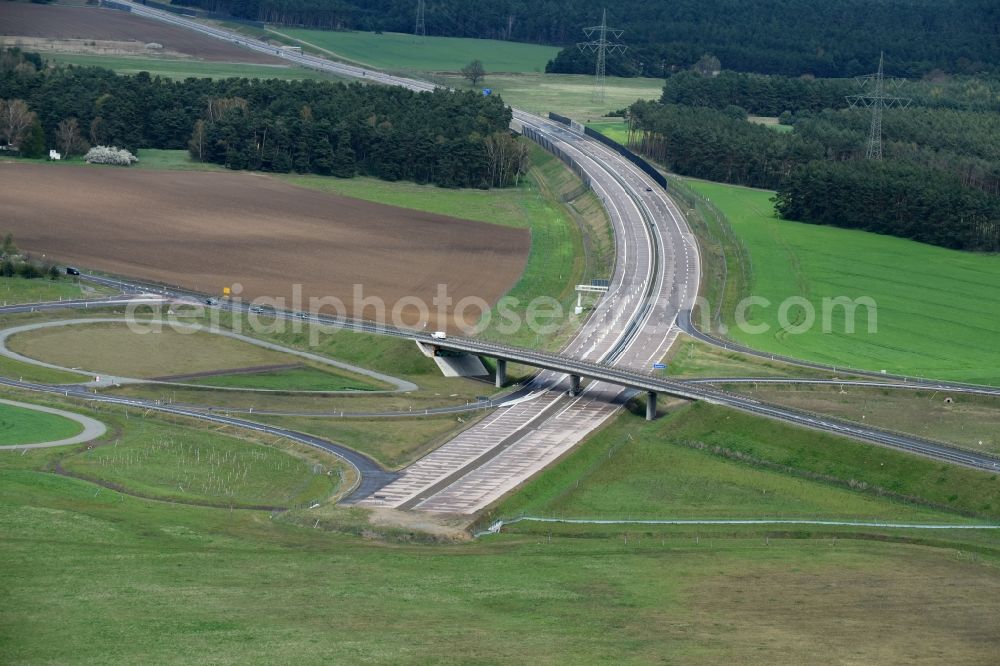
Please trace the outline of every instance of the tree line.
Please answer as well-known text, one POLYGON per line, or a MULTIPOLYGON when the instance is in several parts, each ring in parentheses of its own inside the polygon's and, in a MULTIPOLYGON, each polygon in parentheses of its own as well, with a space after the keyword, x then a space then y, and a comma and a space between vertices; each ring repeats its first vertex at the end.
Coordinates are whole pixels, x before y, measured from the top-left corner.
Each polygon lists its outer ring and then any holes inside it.
MULTIPOLYGON (((866 91, 856 79, 819 79, 811 77, 792 77, 746 73, 724 70, 716 75, 707 75, 690 69, 667 76, 660 100, 662 103, 709 107, 720 110, 735 105, 754 115, 773 116, 787 115, 789 122, 793 114, 845 108, 849 105, 846 97, 866 91)), ((937 70, 920 80, 904 81, 892 89, 892 94, 912 99, 915 106, 963 111, 1000 112, 1000 80, 965 77, 951 77, 937 70)))
MULTIPOLYGON (((626 54, 608 58, 608 74, 662 76, 674 66, 688 67, 706 53, 714 54, 727 69, 794 76, 807 73, 820 77, 854 76, 874 71, 880 49, 893 55, 891 74, 913 76, 936 69, 958 73, 997 71, 1000 53, 995 27, 1000 24, 1000 6, 993 0, 839 0, 827 3, 804 0, 623 0, 609 12, 609 25, 625 30, 624 40, 631 46, 626 54)), ((585 39, 580 29, 600 23, 604 0, 496 0, 471 7, 467 0, 429 0, 426 8, 427 34, 498 39, 567 46, 550 64, 547 72, 584 73, 593 72, 593 56, 579 53, 574 44, 585 39)), ((225 13, 246 20, 331 29, 412 32, 415 24, 415 3, 411 0, 173 0, 173 4, 225 13)))
MULTIPOLYGON (((782 132, 747 120, 746 110, 730 103, 723 108, 639 101, 628 108, 629 147, 681 174, 715 181, 779 190, 785 197, 781 212, 791 218, 854 227, 908 237, 949 247, 993 250, 1000 202, 1000 114, 927 107, 885 110, 883 122, 885 165, 876 173, 864 159, 871 117, 868 109, 827 109, 786 114, 793 131, 782 132), (872 217, 872 210, 890 211, 889 217, 872 217), (864 188, 855 188, 870 178, 864 188), (862 221, 871 218, 870 228, 862 221)), ((702 100, 721 107, 723 99, 702 100)))
MULTIPOLYGON (((195 158, 237 169, 327 174, 345 177, 361 174, 392 180, 404 179, 450 187, 500 187, 514 184, 526 167, 526 150, 509 132, 511 113, 499 97, 452 91, 416 92, 401 88, 319 81, 168 79, 148 75, 122 76, 101 68, 72 66, 39 69, 14 66, 0 71, 0 87, 10 104, 26 109, 50 144, 57 141, 81 153, 86 144, 113 146, 137 153, 141 148, 188 149, 195 158)), ((17 138, 24 141, 23 129, 17 138)))
POLYGON ((785 179, 776 196, 776 210, 783 217, 800 221, 862 230, 901 237, 955 249, 1000 252, 1000 198, 964 186, 958 179, 930 168, 893 162, 822 162, 816 161, 796 169, 785 179))

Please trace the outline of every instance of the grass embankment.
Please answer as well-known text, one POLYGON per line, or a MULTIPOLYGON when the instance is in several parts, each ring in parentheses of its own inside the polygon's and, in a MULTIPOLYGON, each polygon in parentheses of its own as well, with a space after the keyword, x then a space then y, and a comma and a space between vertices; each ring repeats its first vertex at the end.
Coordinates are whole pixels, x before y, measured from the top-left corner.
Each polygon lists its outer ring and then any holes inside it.
POLYGON ((253 420, 296 430, 334 441, 371 456, 388 469, 401 469, 447 441, 475 415, 467 413, 442 416, 378 418, 374 419, 329 417, 281 416, 249 416, 253 420))
POLYGON ((30 444, 62 440, 78 435, 82 430, 82 426, 78 423, 60 416, 11 405, 0 403, 0 445, 9 445, 30 444))
MULTIPOLYGON (((339 524, 306 509, 271 518, 266 513, 156 502, 101 489, 87 482, 43 471, 65 453, 50 450, 0 456, 0 556, 5 564, 1 575, 0 644, 7 661, 60 663, 232 661, 318 663, 366 660, 400 663, 451 661, 642 663, 665 659, 693 663, 772 661, 791 663, 838 661, 909 662, 932 657, 956 663, 990 663, 1000 648, 994 620, 1000 608, 996 545, 963 533, 897 534, 903 541, 930 541, 931 545, 854 539, 843 529, 812 540, 807 531, 784 532, 758 529, 634 530, 623 540, 620 528, 611 536, 585 536, 505 535, 482 542, 445 545, 400 543, 416 536, 409 530, 370 526, 360 510, 338 511, 339 524), (469 640, 456 653, 456 626, 469 640), (391 545, 375 540, 384 534, 398 541, 391 545)), ((137 479, 150 479, 171 466, 164 447, 130 469, 137 479)), ((138 419, 132 415, 118 447, 121 451, 138 419)), ((179 436, 171 430, 156 429, 162 439, 179 436)), ((288 495, 299 480, 292 478, 282 491, 288 495)))
POLYGON ((330 367, 321 368, 308 365, 299 357, 219 335, 188 329, 171 329, 167 324, 161 329, 139 334, 124 322, 86 324, 40 329, 17 334, 8 339, 8 348, 25 356, 64 367, 81 368, 117 376, 193 383, 223 387, 284 390, 371 390, 386 388, 376 381, 330 367), (275 368, 273 372, 226 373, 246 369, 264 368, 268 366, 303 366, 275 368), (219 376, 191 377, 200 373, 213 373, 219 376))
MULTIPOLYGON (((705 196, 727 216, 733 230, 746 247, 752 262, 751 294, 769 299, 771 306, 750 308, 749 324, 769 326, 768 332, 755 334, 732 326, 733 310, 723 312, 731 338, 756 349, 831 364, 915 376, 995 384, 1000 383, 1000 348, 994 343, 1000 333, 1000 306, 992 288, 1000 279, 1000 257, 956 251, 866 232, 811 225, 777 219, 773 211, 772 192, 689 180, 689 186, 705 196), (845 332, 844 307, 834 309, 829 333, 822 332, 823 298, 871 298, 877 305, 877 332, 869 332, 865 307, 859 307, 854 333, 845 332), (782 328, 778 317, 780 304, 789 297, 805 298, 816 312, 816 323, 802 334, 792 334, 782 328)), ((792 307, 788 317, 793 325, 801 324, 803 308, 792 307)))
POLYGON ((325 80, 343 80, 335 75, 305 68, 293 66, 232 63, 204 61, 189 59, 155 58, 103 55, 89 55, 46 53, 43 58, 57 63, 110 69, 120 74, 129 75, 147 72, 154 76, 180 80, 192 77, 217 79, 228 78, 248 78, 294 80, 310 79, 325 80))
POLYGON ((727 390, 746 394, 763 401, 782 405, 931 439, 979 452, 1000 455, 1000 398, 975 396, 928 391, 900 390, 853 387, 849 385, 807 386, 742 385, 727 386, 727 390))
POLYGON ((833 373, 762 358, 727 350, 701 342, 681 333, 664 361, 668 364, 667 374, 681 378, 742 377, 791 377, 828 379, 836 376, 842 379, 849 377, 848 372, 835 375, 833 373))
POLYGON ((0 277, 0 306, 95 297, 108 294, 109 290, 84 286, 72 279, 63 277, 57 279, 45 278, 28 279, 17 277, 0 277))
POLYGON ((534 515, 591 518, 814 518, 943 522, 956 521, 958 512, 993 520, 1000 518, 1000 480, 998 476, 940 463, 699 403, 651 423, 624 414, 569 455, 563 463, 542 473, 492 512, 498 516, 534 515))
MULTIPOLYGON (((268 32, 273 35, 284 36, 304 45, 312 46, 326 55, 374 68, 396 71, 425 72, 457 72, 473 60, 480 60, 487 72, 543 72, 547 62, 556 56, 560 49, 556 47, 496 40, 447 37, 417 37, 411 34, 316 30, 281 27, 268 32)), ((490 87, 487 81, 482 87, 490 87)))

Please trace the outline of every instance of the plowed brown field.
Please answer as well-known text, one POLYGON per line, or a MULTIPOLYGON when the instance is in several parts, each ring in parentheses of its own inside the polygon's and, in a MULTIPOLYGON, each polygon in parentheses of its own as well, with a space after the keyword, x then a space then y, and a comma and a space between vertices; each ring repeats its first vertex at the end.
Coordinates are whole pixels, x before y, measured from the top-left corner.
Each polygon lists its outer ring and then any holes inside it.
POLYGON ((81 39, 122 41, 135 40, 142 43, 159 42, 165 49, 212 61, 275 64, 287 64, 283 60, 245 49, 229 43, 153 20, 135 16, 123 11, 91 7, 68 7, 9 2, 0 5, 0 35, 62 39, 81 39))
MULTIPOLYGON (((295 284, 300 284, 306 309, 309 297, 336 296, 353 312, 355 284, 362 285, 364 296, 381 298, 387 305, 387 316, 403 297, 415 297, 427 303, 433 317, 436 309, 431 302, 442 283, 455 304, 465 297, 478 297, 492 304, 516 283, 525 267, 530 246, 530 231, 464 220, 346 198, 292 186, 265 175, 246 173, 143 171, 111 167, 0 163, 0 233, 12 232, 18 247, 52 260, 213 293, 235 283, 243 284, 243 297, 282 297, 291 308, 295 284)), ((463 319, 470 324, 480 311, 470 308, 463 319)), ((374 307, 363 311, 365 318, 376 318, 374 307)), ((434 317, 430 325, 447 325, 434 317)), ((408 320, 417 311, 407 308, 408 320)))

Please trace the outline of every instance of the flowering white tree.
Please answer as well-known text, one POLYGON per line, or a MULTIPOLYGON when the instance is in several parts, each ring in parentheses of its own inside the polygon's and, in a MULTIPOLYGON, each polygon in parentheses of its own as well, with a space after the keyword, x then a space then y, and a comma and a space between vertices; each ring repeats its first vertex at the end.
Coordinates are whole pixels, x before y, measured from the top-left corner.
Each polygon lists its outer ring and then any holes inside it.
POLYGON ((107 164, 127 166, 139 160, 133 154, 126 150, 112 147, 98 145, 90 149, 87 153, 84 158, 87 163, 107 164))

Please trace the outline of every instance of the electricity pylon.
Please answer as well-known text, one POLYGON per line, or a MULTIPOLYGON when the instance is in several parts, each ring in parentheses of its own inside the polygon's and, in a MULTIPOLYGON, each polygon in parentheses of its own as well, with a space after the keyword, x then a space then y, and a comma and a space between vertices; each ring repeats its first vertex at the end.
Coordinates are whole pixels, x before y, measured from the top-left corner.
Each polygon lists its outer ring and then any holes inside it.
POLYGON ((425 0, 418 0, 417 5, 414 35, 420 37, 426 37, 425 18, 425 0))
POLYGON ((601 101, 605 100, 606 58, 607 54, 624 53, 627 47, 621 44, 609 42, 607 37, 610 32, 613 39, 619 39, 623 33, 623 30, 607 28, 606 15, 606 9, 603 9, 602 22, 599 26, 594 26, 582 29, 587 38, 598 37, 592 41, 577 43, 578 48, 584 52, 595 52, 597 56, 594 91, 594 100, 601 101))
MULTIPOLYGON (((872 91, 867 94, 853 95, 846 98, 852 108, 859 106, 865 106, 872 109, 872 117, 866 154, 866 159, 873 160, 881 160, 883 156, 882 143, 882 113, 884 109, 893 107, 906 108, 912 99, 886 95, 886 80, 883 74, 884 52, 880 55, 878 73, 859 78, 859 84, 864 87, 870 87, 872 91)), ((898 87, 900 81, 896 79, 889 79, 888 84, 893 87, 898 87)))

